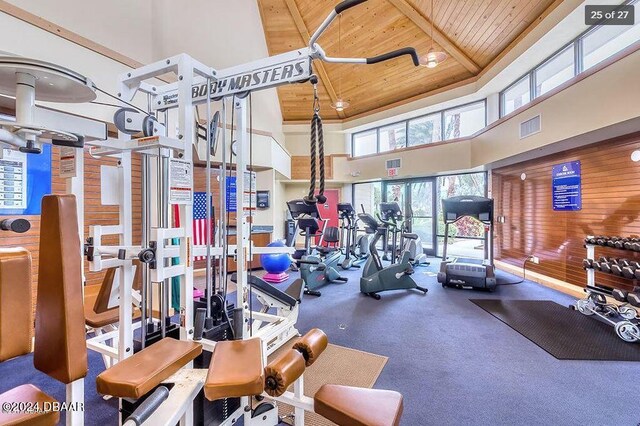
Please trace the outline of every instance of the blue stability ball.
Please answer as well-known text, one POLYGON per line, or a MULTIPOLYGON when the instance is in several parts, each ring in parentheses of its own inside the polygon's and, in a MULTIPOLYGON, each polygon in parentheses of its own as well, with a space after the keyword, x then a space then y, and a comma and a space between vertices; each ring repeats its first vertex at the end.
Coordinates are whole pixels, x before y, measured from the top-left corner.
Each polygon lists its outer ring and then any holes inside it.
MULTIPOLYGON (((286 271, 291 264, 291 259, 287 253, 281 253, 279 254, 264 254, 260 255, 260 259, 262 267, 270 274, 279 274, 286 271)), ((267 245, 269 247, 287 247, 282 241, 275 241, 267 245)))

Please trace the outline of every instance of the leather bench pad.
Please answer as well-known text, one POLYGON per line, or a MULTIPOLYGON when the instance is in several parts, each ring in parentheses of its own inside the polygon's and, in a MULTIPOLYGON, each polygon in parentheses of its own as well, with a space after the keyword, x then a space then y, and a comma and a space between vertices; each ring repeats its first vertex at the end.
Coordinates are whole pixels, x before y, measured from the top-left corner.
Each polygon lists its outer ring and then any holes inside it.
POLYGON ((25 248, 0 248, 0 307, 0 362, 18 356, 26 354, 31 352, 32 304, 32 282, 31 259, 30 253, 25 248))
MULTIPOLYGON (((41 426, 52 426, 58 423, 60 415, 59 411, 49 411, 51 412, 33 413, 28 413, 24 412, 16 413, 10 413, 0 412, 0 425, 18 425, 41 426)), ((36 387, 30 384, 25 384, 12 389, 0 395, 0 404, 22 402, 39 403, 41 410, 45 402, 49 403, 56 402, 54 399, 36 387)))
POLYGON ((42 198, 42 207, 39 249, 39 262, 35 330, 34 367, 58 381, 67 384, 84 377, 88 370, 83 304, 82 261, 75 195, 47 195, 42 198))
POLYGON ((262 346, 260 338, 248 339, 250 340, 222 341, 217 343, 213 352, 204 389, 206 398, 211 401, 223 398, 249 396, 262 394, 264 387, 264 373, 262 359, 262 346))
POLYGON ((346 426, 398 426, 403 409, 402 395, 395 391, 361 388, 337 385, 324 384, 314 396, 314 411, 318 414, 339 425, 346 426))
POLYGON ((137 399, 149 392, 184 366, 201 354, 202 346, 198 343, 191 341, 181 341, 171 338, 165 338, 124 360, 98 375, 96 380, 97 390, 100 394, 123 398, 137 399))

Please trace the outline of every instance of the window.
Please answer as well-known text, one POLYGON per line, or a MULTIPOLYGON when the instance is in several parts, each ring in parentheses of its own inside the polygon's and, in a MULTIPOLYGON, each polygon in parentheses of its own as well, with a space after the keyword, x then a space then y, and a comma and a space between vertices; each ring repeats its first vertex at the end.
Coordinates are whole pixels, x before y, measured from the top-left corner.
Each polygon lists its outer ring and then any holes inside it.
MULTIPOLYGON (((636 20, 635 25, 602 25, 593 27, 580 35, 559 52, 532 70, 519 80, 506 88, 500 95, 500 117, 507 115, 537 97, 547 93, 573 77, 607 59, 634 43, 640 41, 640 21, 636 20), (531 87, 533 80, 535 87, 531 87), (533 88, 534 93, 530 93, 533 88)), ((640 11, 637 5, 638 0, 623 2, 634 5, 637 16, 640 11)))
POLYGON ((352 151, 354 157, 367 155, 369 154, 373 154, 377 152, 377 130, 354 134, 353 138, 353 142, 352 151))
POLYGON ((444 116, 444 123, 445 129, 444 139, 446 140, 464 137, 472 135, 486 126, 485 101, 475 103, 466 105, 445 111, 444 116))
POLYGON ((574 45, 572 44, 540 66, 535 71, 536 93, 536 97, 548 92, 556 87, 575 76, 574 45))
POLYGON ((409 121, 408 128, 409 126, 409 133, 408 146, 414 146, 441 141, 442 132, 441 125, 442 122, 441 117, 441 113, 436 113, 409 121))
POLYGON ((504 91, 501 97, 502 115, 508 114, 519 108, 527 103, 531 100, 530 87, 530 76, 527 75, 504 91))
POLYGON ((583 70, 588 69, 617 53, 640 39, 640 24, 637 17, 635 26, 623 26, 615 25, 598 27, 594 30, 587 33, 582 40, 583 46, 583 70))
POLYGON ((396 123, 359 133, 355 133, 352 137, 352 156, 355 157, 378 153, 387 152, 408 147, 417 146, 454 138, 470 136, 486 126, 486 100, 480 101, 423 116, 413 119, 396 123), (446 126, 443 130, 443 121, 446 126))
POLYGON ((380 143, 379 152, 383 152, 390 151, 406 147, 406 122, 402 122, 381 128, 379 130, 379 137, 380 143))

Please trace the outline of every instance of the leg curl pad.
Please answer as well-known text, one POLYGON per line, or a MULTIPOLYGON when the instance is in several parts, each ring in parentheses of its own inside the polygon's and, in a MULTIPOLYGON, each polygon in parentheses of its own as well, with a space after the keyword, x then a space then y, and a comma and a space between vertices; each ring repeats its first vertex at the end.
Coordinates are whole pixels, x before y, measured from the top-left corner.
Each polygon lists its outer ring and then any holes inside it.
POLYGON ((325 333, 321 329, 314 328, 304 335, 292 348, 300 352, 303 356, 307 367, 312 365, 326 348, 328 344, 328 339, 325 333))
POLYGON ((273 397, 281 396, 287 389, 294 382, 304 373, 305 367, 305 360, 303 355, 296 350, 291 349, 283 354, 265 368, 265 392, 273 397))

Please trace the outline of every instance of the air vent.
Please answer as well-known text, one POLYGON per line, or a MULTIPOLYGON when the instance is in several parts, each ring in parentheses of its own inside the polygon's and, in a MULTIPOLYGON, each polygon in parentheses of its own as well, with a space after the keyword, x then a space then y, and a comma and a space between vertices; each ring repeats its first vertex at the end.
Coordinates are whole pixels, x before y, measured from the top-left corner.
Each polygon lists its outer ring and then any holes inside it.
POLYGON ((401 167, 401 159, 399 158, 395 159, 387 160, 386 163, 386 169, 396 169, 401 167))
POLYGON ((520 124, 520 139, 522 139, 537 133, 541 132, 541 117, 542 116, 538 115, 526 121, 525 121, 520 124))

